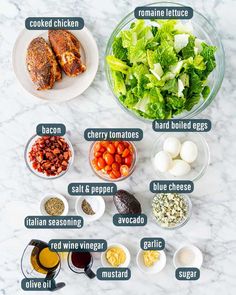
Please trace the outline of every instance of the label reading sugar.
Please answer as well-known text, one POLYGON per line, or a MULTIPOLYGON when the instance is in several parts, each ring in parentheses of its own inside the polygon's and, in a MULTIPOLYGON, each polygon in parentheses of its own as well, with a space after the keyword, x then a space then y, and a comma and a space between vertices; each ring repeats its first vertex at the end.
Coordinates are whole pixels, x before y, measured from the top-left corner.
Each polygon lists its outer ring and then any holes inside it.
POLYGON ((173 119, 169 120, 154 120, 152 126, 153 126, 153 130, 157 132, 207 132, 211 130, 211 121, 207 119, 173 119))
POLYGON ((36 128, 36 132, 38 136, 64 136, 66 132, 66 128, 64 124, 54 123, 40 123, 42 124, 38 124, 36 128))
POLYGON ((78 195, 87 196, 85 195, 94 196, 98 195, 102 196, 109 195, 113 195, 117 192, 117 188, 116 184, 112 183, 70 183, 68 187, 68 193, 71 195, 77 196, 78 195))
POLYGON ((88 141, 96 141, 105 140, 103 141, 112 140, 110 141, 119 140, 121 141, 126 140, 135 141, 139 141, 143 139, 143 132, 141 129, 137 128, 89 128, 84 131, 84 138, 88 141))
POLYGON ((68 252, 72 251, 85 252, 89 251, 90 252, 104 252, 107 248, 107 241, 102 239, 53 239, 49 241, 49 247, 52 251, 57 252, 68 252))
POLYGON ((191 19, 193 16, 193 9, 190 7, 186 7, 166 6, 160 7, 162 6, 145 6, 141 7, 137 7, 134 12, 134 14, 135 18, 140 19, 191 19))
POLYGON ((165 243, 164 239, 157 237, 156 238, 152 237, 148 237, 146 238, 142 238, 142 240, 140 242, 140 248, 143 250, 163 250, 165 247, 165 243))
POLYGON ((102 280, 120 280, 118 281, 125 280, 129 280, 131 277, 131 272, 129 268, 120 268, 102 267, 97 269, 97 279, 102 280))
POLYGON ((184 180, 177 180, 175 181, 152 181, 150 184, 150 191, 153 193, 189 193, 193 192, 194 188, 194 185, 192 181, 184 180))
POLYGON ((83 29, 84 25, 84 21, 83 18, 79 17, 27 17, 25 21, 25 25, 26 29, 31 30, 47 30, 51 29, 56 30, 62 29, 71 30, 79 30, 83 29))
POLYGON ((24 223, 26 228, 33 229, 50 229, 48 228, 57 229, 79 229, 83 227, 84 221, 83 223, 83 218, 80 216, 27 216, 25 219, 24 223))
POLYGON ((183 280, 187 281, 198 280, 200 277, 200 270, 198 268, 188 267, 184 267, 180 268, 177 268, 175 272, 175 276, 177 280, 183 280))
POLYGON ((115 214, 113 217, 113 224, 116 226, 145 226, 147 223, 147 216, 144 214, 115 214))
POLYGON ((49 291, 55 289, 55 287, 56 285, 54 280, 53 279, 49 280, 44 278, 24 278, 21 282, 21 288, 25 291, 49 291))

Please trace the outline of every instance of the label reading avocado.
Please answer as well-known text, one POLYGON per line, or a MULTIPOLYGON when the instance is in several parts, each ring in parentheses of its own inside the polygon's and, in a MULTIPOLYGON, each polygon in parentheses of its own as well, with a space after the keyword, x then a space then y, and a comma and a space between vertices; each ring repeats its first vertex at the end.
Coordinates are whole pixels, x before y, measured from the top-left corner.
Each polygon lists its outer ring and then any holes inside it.
POLYGON ((163 250, 165 247, 165 240, 161 238, 157 237, 156 238, 150 237, 146 237, 148 238, 142 238, 142 240, 140 242, 140 248, 143 250, 163 250))
POLYGON ((171 119, 167 120, 154 120, 152 126, 153 126, 153 130, 157 132, 207 132, 211 130, 211 121, 207 119, 171 119))
POLYGON ((106 267, 108 268, 103 267, 97 269, 97 279, 102 280, 120 280, 118 281, 125 280, 129 280, 131 277, 131 272, 129 268, 116 268, 106 267))
POLYGON ((27 17, 25 21, 25 25, 26 29, 31 30, 47 30, 51 29, 56 30, 62 29, 71 30, 79 30, 83 29, 84 25, 84 21, 83 18, 79 17, 27 17))
POLYGON ((113 224, 116 226, 145 226, 147 223, 147 216, 144 214, 115 214, 113 217, 113 224))
POLYGON ((170 6, 145 6, 141 7, 137 7, 134 12, 134 14, 135 18, 140 19, 191 19, 193 16, 193 10, 191 7, 187 7, 181 6, 182 7, 170 6))
POLYGON ((183 280, 187 281, 198 280, 200 277, 200 270, 198 268, 190 267, 180 267, 182 268, 177 268, 175 272, 175 276, 177 280, 183 280))
POLYGON ((36 128, 36 132, 38 136, 64 136, 66 132, 66 128, 64 124, 56 123, 40 123, 42 124, 38 124, 36 128))
POLYGON ((103 141, 112 140, 110 141, 118 140, 122 141, 126 140, 135 141, 139 141, 143 139, 143 130, 142 130, 138 128, 89 128, 84 131, 84 138, 88 141, 103 141))

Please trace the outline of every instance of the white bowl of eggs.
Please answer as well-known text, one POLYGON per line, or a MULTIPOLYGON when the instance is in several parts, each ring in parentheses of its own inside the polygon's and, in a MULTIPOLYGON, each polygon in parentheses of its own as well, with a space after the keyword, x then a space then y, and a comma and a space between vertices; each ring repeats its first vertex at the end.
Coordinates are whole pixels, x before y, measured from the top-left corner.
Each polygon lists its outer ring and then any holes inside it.
POLYGON ((210 158, 210 154, 208 145, 204 137, 197 133, 172 133, 165 133, 158 137, 155 143, 154 143, 151 155, 151 160, 156 173, 159 179, 188 180, 195 181, 202 177, 206 170, 209 164, 210 158))

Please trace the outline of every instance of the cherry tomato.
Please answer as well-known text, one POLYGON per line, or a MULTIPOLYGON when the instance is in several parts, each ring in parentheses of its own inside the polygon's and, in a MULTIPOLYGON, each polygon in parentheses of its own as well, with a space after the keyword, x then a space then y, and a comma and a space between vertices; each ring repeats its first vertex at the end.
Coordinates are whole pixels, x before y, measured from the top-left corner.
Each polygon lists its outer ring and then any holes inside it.
POLYGON ((125 158, 125 164, 130 167, 132 163, 133 159, 132 155, 131 154, 126 157, 125 158))
POLYGON ((94 146, 94 152, 98 152, 100 150, 101 146, 100 142, 96 142, 94 146))
POLYGON ((121 163, 122 160, 120 155, 119 154, 115 154, 115 160, 117 163, 121 163))
POLYGON ((112 171, 113 170, 119 171, 120 169, 120 165, 118 163, 114 162, 111 167, 112 167, 112 171))
POLYGON ((95 152, 94 155, 97 159, 98 158, 102 156, 102 153, 100 152, 95 152))
POLYGON ((121 176, 121 175, 120 171, 116 170, 112 170, 112 172, 115 176, 116 178, 120 178, 121 176))
POLYGON ((127 157, 128 156, 130 152, 128 148, 125 148, 125 149, 122 154, 122 157, 127 157))
POLYGON ((117 148, 117 147, 119 143, 119 141, 114 141, 113 143, 116 148, 117 148))
POLYGON ((124 146, 123 143, 119 143, 117 147, 117 152, 118 154, 122 154, 124 150, 124 146))
POLYGON ((106 148, 108 147, 110 143, 108 142, 110 141, 101 141, 101 145, 106 148))
POLYGON ((121 165, 120 170, 122 176, 128 176, 129 174, 129 167, 126 165, 121 165))
POLYGON ((112 168, 110 165, 106 165, 104 169, 105 169, 106 173, 107 172, 112 170, 112 168))
POLYGON ((125 147, 129 147, 130 144, 127 142, 123 142, 123 143, 125 147))
POLYGON ((109 144, 107 148, 107 151, 112 154, 114 154, 116 151, 116 149, 114 145, 113 144, 109 144))
POLYGON ((114 158, 111 154, 107 153, 104 155, 104 158, 107 165, 112 165, 113 161, 114 163, 114 158))
POLYGON ((115 179, 117 178, 113 171, 112 170, 109 174, 110 178, 115 179))
POLYGON ((102 153, 103 153, 107 150, 106 149, 105 147, 101 147, 99 151, 102 153))
POLYGON ((99 157, 98 160, 98 164, 97 164, 100 169, 103 169, 106 165, 106 164, 105 160, 101 157, 99 157))

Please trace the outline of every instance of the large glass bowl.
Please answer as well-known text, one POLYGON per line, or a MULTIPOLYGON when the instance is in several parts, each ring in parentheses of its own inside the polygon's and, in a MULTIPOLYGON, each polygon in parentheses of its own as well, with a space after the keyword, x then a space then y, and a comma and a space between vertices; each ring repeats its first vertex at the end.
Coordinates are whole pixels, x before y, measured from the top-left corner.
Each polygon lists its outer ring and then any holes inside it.
MULTIPOLYGON (((221 86, 223 80, 225 68, 225 58, 223 46, 221 42, 221 39, 213 24, 204 16, 200 13, 194 10, 193 17, 191 20, 193 26, 194 34, 198 38, 203 40, 210 45, 216 46, 217 50, 215 55, 216 59, 216 67, 210 75, 209 75, 207 84, 208 84, 211 90, 206 100, 201 99, 199 103, 193 107, 191 111, 185 111, 173 118, 179 118, 183 119, 192 118, 200 113, 212 102, 219 90, 221 86)), ((105 56, 112 55, 112 45, 114 38, 118 36, 121 31, 124 30, 129 29, 131 23, 135 21, 134 12, 131 12, 119 23, 111 35, 109 40, 107 44, 105 56)), ((150 119, 144 118, 125 107, 119 100, 115 94, 113 90, 113 83, 110 69, 105 59, 105 68, 106 76, 108 83, 109 87, 113 93, 115 98, 118 103, 123 109, 134 117, 139 119, 145 122, 151 122, 154 120, 150 119)), ((144 6, 183 6, 182 4, 169 2, 157 2, 144 6)), ((189 20, 182 20, 183 23, 189 20)))

